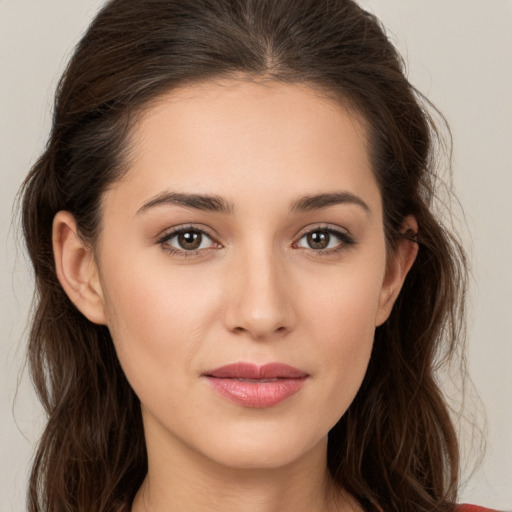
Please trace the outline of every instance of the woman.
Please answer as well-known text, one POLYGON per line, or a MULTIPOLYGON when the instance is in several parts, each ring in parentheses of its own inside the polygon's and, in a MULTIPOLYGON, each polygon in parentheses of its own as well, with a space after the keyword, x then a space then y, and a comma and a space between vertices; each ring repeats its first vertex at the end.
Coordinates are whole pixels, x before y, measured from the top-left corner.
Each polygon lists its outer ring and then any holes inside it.
POLYGON ((208 0, 181 2, 158 0, 113 0, 100 12, 79 45, 59 86, 52 133, 46 150, 23 185, 23 225, 37 280, 38 298, 29 345, 30 369, 48 417, 31 475, 30 510, 159 511, 163 510, 456 511, 458 455, 454 430, 433 372, 438 356, 454 352, 460 339, 465 273, 463 249, 433 214, 436 128, 402 70, 401 61, 376 19, 348 0, 208 0))

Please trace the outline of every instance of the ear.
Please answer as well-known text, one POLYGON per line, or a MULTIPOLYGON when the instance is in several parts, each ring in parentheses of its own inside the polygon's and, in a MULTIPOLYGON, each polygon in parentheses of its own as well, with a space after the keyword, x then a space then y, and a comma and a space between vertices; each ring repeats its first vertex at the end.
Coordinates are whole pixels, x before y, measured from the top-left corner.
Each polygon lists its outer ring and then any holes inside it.
POLYGON ((98 324, 106 324, 103 295, 96 264, 92 248, 86 245, 79 236, 75 219, 71 213, 66 211, 59 211, 55 216, 53 222, 52 242, 57 276, 62 287, 70 299, 81 312, 92 322, 98 324))
POLYGON ((399 294, 406 277, 416 258, 418 251, 418 243, 410 239, 413 236, 418 233, 418 226, 416 220, 413 216, 407 216, 402 225, 402 234, 411 236, 407 238, 403 237, 399 240, 396 248, 390 256, 387 263, 386 272, 380 294, 378 311, 376 317, 376 326, 383 324, 388 318, 395 302, 399 294))

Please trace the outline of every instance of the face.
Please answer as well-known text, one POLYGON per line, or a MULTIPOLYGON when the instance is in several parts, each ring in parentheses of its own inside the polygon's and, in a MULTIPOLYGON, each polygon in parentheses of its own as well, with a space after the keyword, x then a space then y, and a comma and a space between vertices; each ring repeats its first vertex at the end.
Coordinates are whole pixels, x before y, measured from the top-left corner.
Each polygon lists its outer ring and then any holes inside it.
POLYGON ((368 161, 364 125, 354 113, 322 97, 304 85, 271 83, 263 84, 229 81, 183 87, 164 96, 143 115, 133 132, 131 157, 127 174, 104 194, 101 231, 95 253, 102 310, 126 376, 140 399, 149 446, 167 446, 176 452, 191 453, 227 466, 242 468, 273 467, 291 463, 320 445, 325 446, 327 433, 349 407, 364 377, 372 348, 375 326, 386 320, 399 280, 387 265, 380 193, 368 161), (258 367, 277 362, 296 370, 275 365, 262 369, 258 367), (248 364, 223 370, 218 368, 237 363, 248 364))

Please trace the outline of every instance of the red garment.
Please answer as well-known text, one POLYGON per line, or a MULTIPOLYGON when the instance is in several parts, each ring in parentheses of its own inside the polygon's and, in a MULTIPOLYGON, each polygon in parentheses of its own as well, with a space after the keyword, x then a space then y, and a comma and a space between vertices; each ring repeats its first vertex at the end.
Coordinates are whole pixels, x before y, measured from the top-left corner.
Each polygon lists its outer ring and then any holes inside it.
MULTIPOLYGON (((456 506, 456 512, 500 512, 498 511, 489 509, 474 505, 468 504, 461 504, 456 506)), ((379 510, 382 512, 382 508, 381 510, 379 506, 379 510)))
POLYGON ((457 507, 457 512, 497 512, 490 509, 484 508, 479 506, 467 504, 462 504, 457 507))
MULTIPOLYGON (((498 511, 474 505, 468 504, 461 504, 456 506, 456 512, 500 512, 498 511)), ((383 512, 383 510, 379 507, 379 511, 383 512)))

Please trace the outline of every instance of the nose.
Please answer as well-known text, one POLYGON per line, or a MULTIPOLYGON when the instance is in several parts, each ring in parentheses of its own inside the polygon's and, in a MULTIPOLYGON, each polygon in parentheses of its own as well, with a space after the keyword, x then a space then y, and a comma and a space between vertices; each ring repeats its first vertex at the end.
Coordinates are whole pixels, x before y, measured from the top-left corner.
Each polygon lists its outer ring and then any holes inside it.
POLYGON ((296 316, 293 301, 293 287, 286 268, 286 264, 270 249, 256 252, 249 251, 238 258, 230 267, 230 275, 226 290, 229 295, 225 312, 225 324, 227 329, 235 334, 244 335, 256 340, 261 340, 289 333, 295 328, 296 316))

